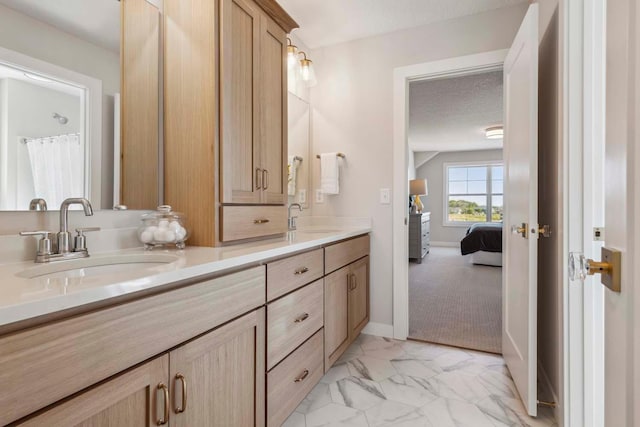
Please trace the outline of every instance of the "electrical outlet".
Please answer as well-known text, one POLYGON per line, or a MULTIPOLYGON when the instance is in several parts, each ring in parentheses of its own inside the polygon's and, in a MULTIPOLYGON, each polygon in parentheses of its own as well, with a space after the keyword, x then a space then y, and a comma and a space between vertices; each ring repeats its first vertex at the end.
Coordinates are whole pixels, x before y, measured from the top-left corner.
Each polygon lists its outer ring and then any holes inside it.
POLYGON ((305 189, 300 189, 298 193, 298 202, 302 204, 305 204, 307 200, 307 190, 305 189))
POLYGON ((381 205, 382 204, 389 204, 391 203, 390 198, 390 189, 386 188, 382 188, 381 190, 380 188, 380 196, 379 196, 381 205))
POLYGON ((321 189, 316 189, 315 192, 315 202, 319 204, 324 203, 324 194, 321 189))
POLYGON ((594 227, 593 230, 593 241, 604 241, 605 239, 605 232, 604 227, 594 227))

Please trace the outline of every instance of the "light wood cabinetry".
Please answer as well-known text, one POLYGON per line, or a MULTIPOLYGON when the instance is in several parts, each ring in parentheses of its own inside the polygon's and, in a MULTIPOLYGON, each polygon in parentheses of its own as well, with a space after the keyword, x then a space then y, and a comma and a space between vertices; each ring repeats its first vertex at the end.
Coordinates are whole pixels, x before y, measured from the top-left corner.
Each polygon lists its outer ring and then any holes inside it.
POLYGON ((272 0, 165 0, 165 11, 165 107, 167 120, 165 126, 165 203, 186 214, 193 227, 189 243, 202 246, 213 246, 238 240, 262 237, 287 232, 286 209, 287 98, 286 33, 298 25, 272 0), (269 214, 275 218, 266 222, 252 223, 256 219, 255 205, 270 205, 269 214), (252 220, 249 229, 235 217, 252 220))
POLYGON ((121 157, 120 178, 120 204, 127 205, 129 209, 154 209, 159 203, 159 138, 160 48, 160 26, 161 18, 159 10, 146 0, 121 0, 122 31, 121 36, 121 116, 120 153, 121 157))
POLYGON ((324 374, 322 349, 323 345, 323 331, 321 330, 315 334, 293 353, 267 374, 267 427, 277 427, 281 425, 317 383, 324 374))
POLYGON ((362 250, 364 241, 357 238, 273 261, 263 265, 217 277, 173 284, 161 292, 47 324, 0 335, 0 425, 114 427, 163 425, 184 427, 201 426, 280 426, 366 324, 369 317, 369 256, 351 259, 362 250), (334 257, 332 262, 341 267, 323 278, 325 250, 345 254, 341 259, 334 257))
POLYGON ((309 337, 323 326, 323 281, 319 280, 276 301, 268 304, 267 309, 268 326, 267 331, 268 340, 267 345, 267 368, 270 369, 309 337))
POLYGON ((325 315, 325 372, 329 369, 355 339, 369 320, 369 235, 325 247, 325 271, 341 267, 325 277, 324 307, 325 315))
POLYGON ((159 425, 163 421, 168 422, 168 411, 170 403, 167 399, 168 392, 169 356, 164 355, 118 376, 114 378, 23 422, 16 424, 22 427, 68 427, 72 426, 81 427, 150 427, 159 425))
POLYGON ((264 309, 259 309, 218 329, 180 347, 170 353, 170 366, 172 406, 171 427, 216 426, 258 427, 264 426, 265 400, 264 352, 265 328, 264 309))

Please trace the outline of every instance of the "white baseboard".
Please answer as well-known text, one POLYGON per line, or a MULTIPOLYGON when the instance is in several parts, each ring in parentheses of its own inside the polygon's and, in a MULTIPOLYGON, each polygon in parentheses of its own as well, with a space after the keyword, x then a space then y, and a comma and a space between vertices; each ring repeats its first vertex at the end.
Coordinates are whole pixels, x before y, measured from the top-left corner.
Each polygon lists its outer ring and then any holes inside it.
POLYGON ((365 334, 383 337, 392 338, 393 336, 393 325, 383 324, 381 323, 369 322, 361 332, 365 334))
POLYGON ((459 247, 461 243, 457 242, 450 242, 434 241, 430 241, 430 245, 432 246, 439 247, 459 247))
POLYGON ((560 402, 556 393, 552 386, 548 376, 545 370, 538 360, 538 375, 542 390, 540 390, 542 395, 546 398, 551 397, 552 401, 556 403, 556 407, 553 410, 554 416, 556 421, 559 422, 562 416, 562 413, 559 406, 560 402))

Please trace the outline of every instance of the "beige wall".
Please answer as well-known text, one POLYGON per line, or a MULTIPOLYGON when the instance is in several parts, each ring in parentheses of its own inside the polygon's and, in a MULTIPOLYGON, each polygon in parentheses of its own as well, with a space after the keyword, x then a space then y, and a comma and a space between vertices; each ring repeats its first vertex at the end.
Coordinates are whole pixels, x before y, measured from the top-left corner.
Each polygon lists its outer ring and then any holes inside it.
POLYGON ((560 98, 561 94, 560 81, 558 0, 545 0, 540 2, 539 88, 539 223, 550 225, 552 233, 550 238, 540 238, 538 249, 538 362, 548 380, 551 391, 555 396, 543 396, 542 399, 558 399, 559 406, 556 410, 556 417, 561 423, 564 404, 563 400, 562 335, 562 287, 560 278, 562 274, 562 215, 561 208, 562 182, 562 154, 560 121, 561 113, 560 98))
POLYGON ((444 163, 487 161, 497 161, 503 159, 502 150, 478 150, 476 151, 464 151, 440 153, 423 165, 417 169, 417 178, 422 179, 426 178, 428 182, 428 195, 421 198, 425 206, 425 210, 431 212, 430 236, 432 243, 445 243, 458 244, 465 235, 468 226, 444 226, 444 163))
MULTIPOLYGON (((319 84, 311 90, 313 116, 312 135, 313 153, 340 151, 346 153, 346 160, 341 171, 340 195, 326 197, 323 204, 313 204, 313 215, 372 217, 373 229, 371 236, 371 322, 392 325, 392 207, 379 204, 379 188, 392 188, 393 172, 393 140, 392 80, 394 68, 448 58, 508 48, 526 11, 526 4, 516 6, 430 25, 314 50, 312 56, 316 68, 319 84)), ((318 170, 314 169, 314 188, 318 188, 318 170)), ((397 171, 405 175, 407 171, 397 171)))

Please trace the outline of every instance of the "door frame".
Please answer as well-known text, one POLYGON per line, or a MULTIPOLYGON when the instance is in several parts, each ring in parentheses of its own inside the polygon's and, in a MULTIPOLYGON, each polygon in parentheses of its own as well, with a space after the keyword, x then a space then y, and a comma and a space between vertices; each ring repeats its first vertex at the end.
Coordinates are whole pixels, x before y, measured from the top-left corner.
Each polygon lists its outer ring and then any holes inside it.
POLYGON ((396 339, 407 340, 409 328, 408 277, 408 181, 407 176, 408 166, 408 123, 409 83, 413 81, 465 75, 501 69, 509 49, 504 49, 395 68, 393 77, 393 204, 393 335, 396 339))

